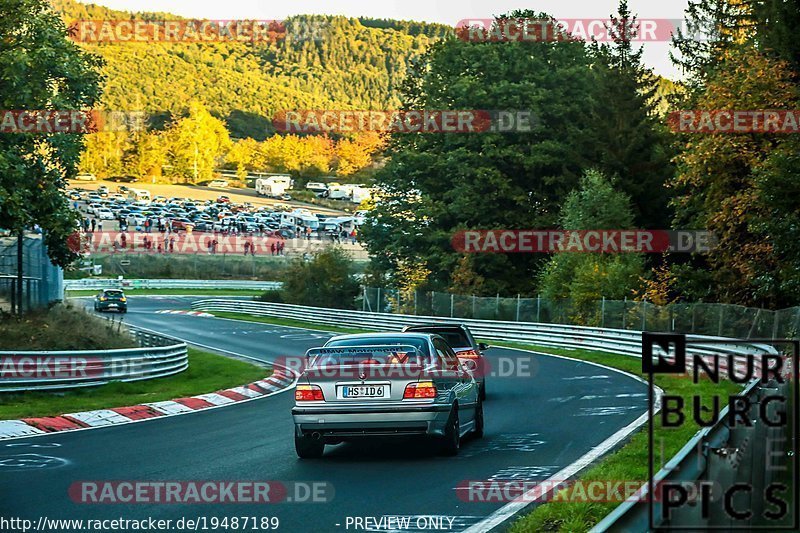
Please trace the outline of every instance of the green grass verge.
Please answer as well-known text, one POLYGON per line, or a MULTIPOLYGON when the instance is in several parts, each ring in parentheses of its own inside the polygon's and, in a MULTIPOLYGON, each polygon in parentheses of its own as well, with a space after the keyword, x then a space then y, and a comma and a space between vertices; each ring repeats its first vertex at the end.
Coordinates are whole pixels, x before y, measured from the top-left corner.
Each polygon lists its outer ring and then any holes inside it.
MULTIPOLYGON (((656 464, 663 464, 678 452, 700 428, 692 422, 691 396, 701 396, 703 406, 711 406, 714 395, 723 397, 741 390, 741 386, 730 382, 714 383, 707 379, 695 385, 689 377, 662 375, 656 377, 656 383, 666 394, 682 396, 687 401, 685 411, 687 423, 680 428, 666 429, 661 427, 660 418, 656 418, 655 443, 656 449, 663 450, 663 459, 656 464)), ((510 528, 511 533, 548 532, 584 532, 589 530, 620 503, 590 503, 561 501, 539 505, 529 514, 518 519, 510 528)), ((619 449, 603 458, 578 477, 583 480, 646 481, 648 474, 648 440, 646 431, 638 431, 619 449)), ((643 377, 640 358, 582 350, 570 350, 507 342, 487 341, 496 346, 538 351, 601 364, 643 377)), ((304 321, 252 316, 242 313, 214 312, 215 316, 273 324, 326 330, 344 333, 358 333, 367 331, 354 328, 342 328, 304 321)))
POLYGON ((271 370, 248 362, 189 348, 189 366, 187 370, 174 376, 136 382, 116 382, 101 386, 62 392, 0 393, 0 420, 18 419, 25 417, 52 416, 72 412, 128 406, 213 392, 222 389, 238 386, 262 379, 271 374, 271 370))
MULTIPOLYGON (((266 291, 261 290, 245 289, 209 289, 205 288, 191 289, 184 289, 155 288, 151 289, 123 289, 126 295, 198 295, 221 296, 257 296, 262 294, 266 291)), ((95 296, 99 291, 97 290, 67 290, 66 297, 95 296)))

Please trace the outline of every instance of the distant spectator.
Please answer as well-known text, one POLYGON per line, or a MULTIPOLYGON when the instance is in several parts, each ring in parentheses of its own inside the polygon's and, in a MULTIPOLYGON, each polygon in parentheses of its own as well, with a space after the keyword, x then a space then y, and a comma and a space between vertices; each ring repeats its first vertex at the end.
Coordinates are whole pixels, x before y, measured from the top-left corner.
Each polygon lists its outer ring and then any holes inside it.
POLYGON ((351 242, 354 246, 356 244, 357 238, 357 233, 355 229, 353 229, 350 234, 351 242))
POLYGON ((91 232, 94 232, 96 227, 97 222, 96 219, 92 218, 91 221, 91 232))
POLYGON ((276 255, 276 251, 277 247, 275 242, 272 242, 271 247, 271 255, 276 255))
POLYGON ((250 242, 248 241, 247 240, 244 244, 244 255, 246 256, 250 250, 250 242))

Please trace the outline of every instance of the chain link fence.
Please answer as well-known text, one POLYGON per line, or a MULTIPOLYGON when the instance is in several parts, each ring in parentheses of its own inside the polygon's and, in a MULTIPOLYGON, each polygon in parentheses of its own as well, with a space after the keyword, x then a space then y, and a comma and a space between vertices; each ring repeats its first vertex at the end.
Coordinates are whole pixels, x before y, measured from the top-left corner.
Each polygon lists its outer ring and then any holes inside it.
POLYGON ((18 238, 0 230, 0 310, 8 312, 17 312, 21 306, 24 310, 47 306, 52 302, 61 300, 63 296, 63 273, 61 269, 53 265, 48 258, 46 249, 40 234, 33 233, 24 235, 22 247, 23 276, 22 285, 22 300, 19 302, 17 287, 18 238))
POLYGON ((740 338, 795 338, 800 331, 800 306, 777 311, 726 304, 702 303, 679 303, 661 306, 644 301, 602 299, 588 302, 574 302, 568 299, 550 300, 541 298, 503 297, 485 297, 428 291, 400 291, 393 289, 364 287, 360 304, 363 311, 398 313, 417 315, 475 319, 576 325, 631 330, 670 332, 740 338))

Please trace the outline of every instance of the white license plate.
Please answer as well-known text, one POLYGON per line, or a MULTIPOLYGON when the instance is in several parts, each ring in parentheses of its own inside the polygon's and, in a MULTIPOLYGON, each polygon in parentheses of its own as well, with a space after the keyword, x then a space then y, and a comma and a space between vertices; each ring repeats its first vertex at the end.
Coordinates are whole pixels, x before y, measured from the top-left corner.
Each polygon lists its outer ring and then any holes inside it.
POLYGON ((118 307, 118 304, 108 304, 109 307, 113 307, 114 308, 118 307))
POLYGON ((389 397, 389 385, 372 385, 366 384, 364 385, 348 385, 338 387, 339 397, 345 399, 363 398, 382 399, 389 397))

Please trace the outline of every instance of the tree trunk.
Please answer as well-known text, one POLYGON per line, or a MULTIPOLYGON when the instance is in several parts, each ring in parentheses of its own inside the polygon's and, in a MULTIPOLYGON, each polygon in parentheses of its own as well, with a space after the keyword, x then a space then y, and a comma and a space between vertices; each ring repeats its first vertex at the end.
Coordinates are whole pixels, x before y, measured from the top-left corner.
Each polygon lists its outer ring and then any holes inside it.
POLYGON ((23 278, 24 276, 23 261, 24 229, 19 229, 17 237, 17 281, 16 286, 17 298, 16 296, 17 304, 17 314, 21 316, 23 313, 23 278))

